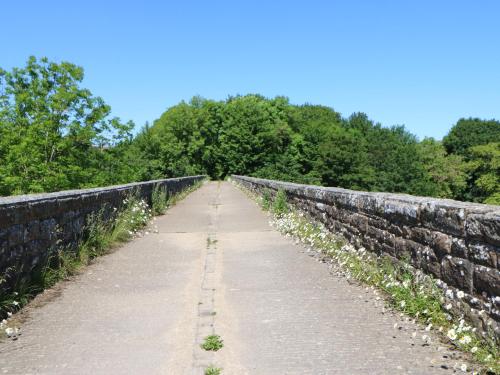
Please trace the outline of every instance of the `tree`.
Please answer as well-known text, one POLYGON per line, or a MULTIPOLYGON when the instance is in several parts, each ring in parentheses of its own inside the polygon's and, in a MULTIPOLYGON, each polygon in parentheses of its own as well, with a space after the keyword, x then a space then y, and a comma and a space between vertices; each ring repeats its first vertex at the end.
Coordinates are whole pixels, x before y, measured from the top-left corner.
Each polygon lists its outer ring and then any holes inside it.
MULTIPOLYGON (((4 195, 58 190, 93 185, 94 177, 98 172, 108 148, 128 137, 133 124, 121 124, 118 119, 107 119, 110 109, 100 97, 93 97, 89 90, 79 87, 84 75, 82 68, 66 62, 58 64, 43 58, 38 61, 35 57, 30 57, 25 68, 15 68, 10 72, 0 71, 0 161, 2 168, 0 174, 0 194, 4 195)), ((104 184, 106 179, 101 179, 104 184)))
POLYGON ((475 146, 470 149, 471 157, 471 164, 476 177, 474 183, 474 195, 476 200, 488 204, 500 204, 500 142, 493 142, 483 145, 475 146))
POLYGON ((426 138, 418 144, 418 149, 419 157, 422 161, 427 174, 426 181, 424 181, 425 187, 425 195, 429 195, 441 198, 447 198, 456 199, 462 196, 467 185, 468 173, 470 170, 470 165, 464 161, 462 156, 454 154, 447 154, 441 142, 437 141, 432 138, 426 138))
POLYGON ((481 145, 493 142, 500 142, 500 122, 495 120, 483 120, 476 118, 472 118, 464 119, 462 118, 453 126, 449 132, 443 139, 443 144, 447 152, 464 156, 467 160, 470 155, 470 147, 481 145))

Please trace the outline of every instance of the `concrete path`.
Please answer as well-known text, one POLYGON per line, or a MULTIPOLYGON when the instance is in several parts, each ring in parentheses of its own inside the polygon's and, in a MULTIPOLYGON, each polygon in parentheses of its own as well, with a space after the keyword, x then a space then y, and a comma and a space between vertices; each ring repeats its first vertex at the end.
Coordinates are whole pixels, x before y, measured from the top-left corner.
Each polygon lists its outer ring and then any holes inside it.
POLYGON ((306 255, 303 248, 294 244, 269 227, 267 217, 254 203, 230 183, 207 183, 157 220, 158 231, 132 241, 114 253, 100 259, 74 280, 59 285, 60 295, 39 307, 25 309, 29 318, 23 326, 23 335, 17 341, 7 340, 0 343, 0 372, 14 374, 201 374, 210 363, 223 368, 223 374, 312 374, 444 374, 453 372, 440 367, 453 367, 457 361, 450 358, 453 354, 436 344, 422 346, 421 331, 414 340, 410 334, 418 328, 390 313, 382 313, 382 302, 375 300, 373 293, 331 275, 327 266, 306 255), (218 352, 205 352, 199 346, 205 336, 214 333, 221 335, 226 346, 218 352))

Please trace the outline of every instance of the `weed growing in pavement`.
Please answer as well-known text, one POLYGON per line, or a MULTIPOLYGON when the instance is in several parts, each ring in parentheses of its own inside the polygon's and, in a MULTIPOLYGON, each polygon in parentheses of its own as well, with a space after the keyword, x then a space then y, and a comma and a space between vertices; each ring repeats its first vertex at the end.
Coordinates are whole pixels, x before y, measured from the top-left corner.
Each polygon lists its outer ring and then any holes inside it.
POLYGON ((217 239, 213 239, 209 237, 207 239, 207 248, 213 245, 217 244, 218 240, 217 239))
POLYGON ((221 339, 219 335, 210 335, 206 337, 205 338, 203 344, 201 344, 201 348, 202 348, 207 351, 217 351, 221 349, 224 345, 223 344, 223 340, 221 339))
POLYGON ((205 369, 204 374, 207 375, 220 375, 222 370, 221 368, 218 368, 214 366, 209 366, 209 367, 205 369))
MULTIPOLYGON (((375 293, 385 295, 389 304, 395 309, 403 312, 424 325, 426 331, 437 331, 443 340, 447 340, 460 350, 470 353, 476 362, 482 367, 481 371, 492 374, 500 374, 500 356, 498 343, 492 334, 482 334, 466 322, 463 316, 452 316, 450 300, 460 301, 463 292, 455 292, 450 289, 443 291, 439 285, 440 281, 435 279, 405 262, 395 262, 386 256, 379 256, 362 248, 356 248, 345 240, 342 236, 331 233, 322 223, 315 222, 301 212, 290 209, 288 213, 276 214, 273 203, 271 224, 286 236, 294 238, 297 243, 301 242, 333 262, 332 265, 348 279, 353 279, 369 285, 374 289, 375 293)), ((265 210, 265 197, 251 194, 265 210)), ((421 338, 424 343, 429 343, 432 338, 424 334, 421 338)), ((467 372, 467 364, 457 366, 467 372)))

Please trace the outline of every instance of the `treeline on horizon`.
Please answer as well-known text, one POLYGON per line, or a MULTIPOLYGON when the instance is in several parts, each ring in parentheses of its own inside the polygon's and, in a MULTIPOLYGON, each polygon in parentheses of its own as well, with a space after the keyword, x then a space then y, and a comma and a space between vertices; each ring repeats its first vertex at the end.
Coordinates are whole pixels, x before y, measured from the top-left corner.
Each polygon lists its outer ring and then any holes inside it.
POLYGON ((6 72, 0 69, 0 195, 46 192, 197 174, 207 174, 214 179, 222 179, 231 174, 237 174, 311 184, 342 187, 357 190, 395 192, 494 204, 500 204, 500 122, 495 120, 459 119, 442 141, 426 138, 420 141, 402 126, 384 127, 372 121, 363 113, 356 113, 345 119, 331 108, 317 105, 291 105, 286 97, 266 98, 259 95, 235 96, 223 101, 216 101, 197 97, 169 108, 151 126, 147 125, 135 136, 131 135, 135 124, 110 117, 110 107, 101 99, 82 87, 83 69, 71 63, 57 63, 31 57, 25 67, 6 72))

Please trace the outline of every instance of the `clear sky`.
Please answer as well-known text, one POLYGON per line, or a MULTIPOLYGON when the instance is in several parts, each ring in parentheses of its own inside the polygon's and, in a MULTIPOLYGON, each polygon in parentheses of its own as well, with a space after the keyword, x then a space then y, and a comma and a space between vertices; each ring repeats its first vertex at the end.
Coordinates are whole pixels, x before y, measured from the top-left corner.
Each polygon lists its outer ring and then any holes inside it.
POLYGON ((197 95, 222 100, 229 95, 259 93, 269 97, 284 95, 293 103, 309 103, 327 105, 347 116, 359 110, 386 126, 402 124, 420 137, 429 136, 441 138, 460 117, 500 118, 500 1, 442 0, 391 0, 297 1, 291 0, 213 1, 94 1, 8 0, 1 3, 2 40, 0 47, 0 67, 7 69, 24 64, 29 55, 73 62, 85 68, 84 86, 113 106, 113 115, 136 122, 138 127, 157 118, 168 107, 197 95))

